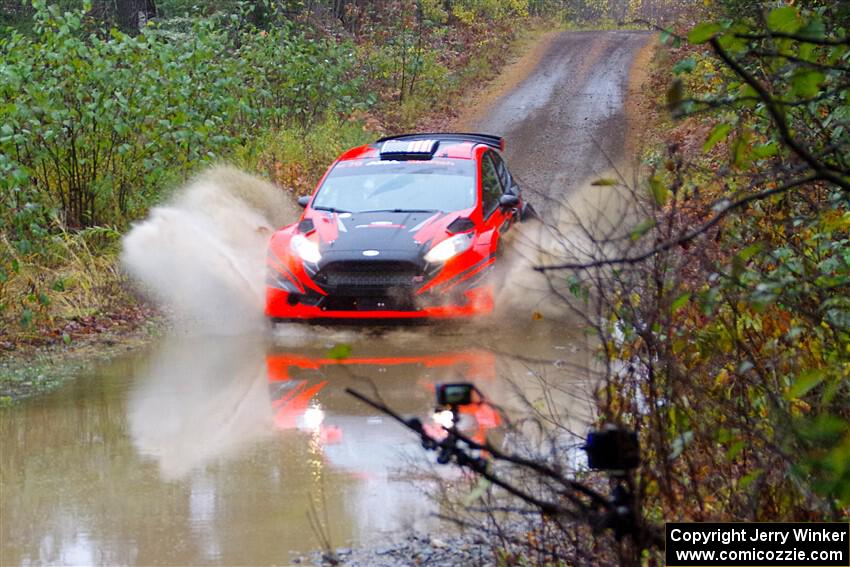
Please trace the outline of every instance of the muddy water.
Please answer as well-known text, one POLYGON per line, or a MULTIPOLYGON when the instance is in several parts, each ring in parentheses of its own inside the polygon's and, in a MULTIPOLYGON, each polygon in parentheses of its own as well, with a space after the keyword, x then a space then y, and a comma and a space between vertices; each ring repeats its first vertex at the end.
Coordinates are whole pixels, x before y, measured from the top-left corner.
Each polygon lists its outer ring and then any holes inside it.
MULTIPOLYGON (((289 327, 272 336, 178 339, 96 368, 48 396, 0 412, 2 451, 0 507, 0 564, 113 564, 287 564, 291 553, 308 551, 322 546, 307 516, 314 509, 334 548, 378 541, 387 534, 411 527, 433 527, 439 505, 425 496, 418 464, 432 461, 407 431, 342 392, 346 386, 368 393, 377 391, 389 405, 404 414, 432 419, 434 383, 469 379, 491 398, 509 408, 520 403, 519 393, 535 400, 539 378, 563 384, 561 406, 580 433, 587 414, 586 393, 579 368, 588 364, 581 337, 545 320, 503 333, 496 328, 404 328, 385 332, 289 327), (328 353, 335 344, 350 344, 352 354, 342 363, 328 353)), ((490 412, 464 414, 461 427, 480 436, 499 424, 490 412)))

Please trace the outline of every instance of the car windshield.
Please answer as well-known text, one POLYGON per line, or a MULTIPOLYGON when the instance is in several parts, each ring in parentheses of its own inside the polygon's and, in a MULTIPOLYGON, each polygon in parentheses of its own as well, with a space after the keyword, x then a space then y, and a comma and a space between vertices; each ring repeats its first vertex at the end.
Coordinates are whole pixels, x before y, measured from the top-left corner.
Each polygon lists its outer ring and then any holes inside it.
POLYGON ((469 208, 475 205, 475 173, 473 160, 445 159, 436 159, 429 161, 401 161, 355 160, 339 162, 329 174, 318 191, 312 205, 316 209, 355 212, 378 211, 454 211, 469 208))

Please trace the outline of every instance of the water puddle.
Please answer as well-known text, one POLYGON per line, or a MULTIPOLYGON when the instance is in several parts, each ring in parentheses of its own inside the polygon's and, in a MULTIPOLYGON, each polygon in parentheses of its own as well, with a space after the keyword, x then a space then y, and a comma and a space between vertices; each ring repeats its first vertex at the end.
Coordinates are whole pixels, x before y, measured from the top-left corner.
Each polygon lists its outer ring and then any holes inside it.
MULTIPOLYGON (((432 420, 436 382, 472 381, 495 402, 508 408, 522 404, 520 394, 534 401, 542 378, 560 383, 558 407, 564 408, 576 431, 583 433, 588 412, 587 389, 580 369, 588 364, 581 336, 545 320, 505 333, 495 324, 488 328, 408 327, 378 334, 360 329, 284 328, 275 336, 175 339, 98 368, 48 396, 0 412, 0 437, 3 441, 0 532, 2 565, 59 564, 287 564, 291 554, 321 548, 308 516, 312 514, 335 547, 367 544, 408 528, 435 528, 439 504, 425 495, 428 486, 416 465, 433 462, 407 430, 344 393, 346 387, 377 396, 400 413, 432 420), (351 354, 340 362, 337 344, 349 345, 351 354)), ((495 413, 479 407, 462 415, 461 425, 469 434, 481 437, 500 425, 495 413)), ((448 477, 457 472, 441 466, 448 477)))

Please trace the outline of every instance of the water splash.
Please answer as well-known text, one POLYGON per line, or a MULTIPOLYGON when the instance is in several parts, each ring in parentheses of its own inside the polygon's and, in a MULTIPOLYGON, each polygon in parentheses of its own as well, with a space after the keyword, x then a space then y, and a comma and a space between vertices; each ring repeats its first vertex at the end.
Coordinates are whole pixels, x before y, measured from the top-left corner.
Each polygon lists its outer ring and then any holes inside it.
MULTIPOLYGON (((640 218, 629 189, 622 184, 616 171, 610 171, 577 184, 573 191, 559 199, 547 199, 537 208, 544 220, 531 220, 515 226, 507 234, 503 246, 503 256, 497 264, 495 281, 500 282, 496 299, 497 313, 506 318, 515 319, 533 315, 557 319, 573 318, 576 314, 584 312, 584 298, 570 284, 587 275, 566 270, 541 272, 534 268, 569 263, 586 263, 605 257, 615 257, 627 251, 623 242, 634 245, 628 237, 628 229, 640 218)), ((592 288, 592 282, 584 280, 592 288)))
POLYGON ((160 306, 173 315, 176 325, 197 334, 238 334, 262 329, 263 317, 265 257, 268 238, 275 229, 296 220, 299 211, 287 193, 262 180, 231 167, 219 166, 208 170, 178 192, 170 203, 153 209, 147 219, 135 225, 123 240, 122 263, 125 269, 160 306))

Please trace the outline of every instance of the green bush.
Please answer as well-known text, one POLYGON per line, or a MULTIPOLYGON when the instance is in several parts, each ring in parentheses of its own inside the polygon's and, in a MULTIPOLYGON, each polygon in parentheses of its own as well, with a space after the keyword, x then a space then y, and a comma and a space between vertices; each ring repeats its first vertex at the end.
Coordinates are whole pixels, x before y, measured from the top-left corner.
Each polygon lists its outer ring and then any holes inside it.
POLYGON ((355 77, 354 49, 344 41, 311 38, 287 25, 265 32, 249 26, 235 26, 225 17, 188 20, 182 32, 149 25, 134 37, 114 30, 105 33, 84 15, 88 9, 65 12, 35 0, 31 34, 11 30, 0 42, 0 293, 0 314, 11 309, 28 315, 24 323, 48 307, 46 298, 56 290, 30 276, 54 265, 53 235, 72 239, 74 231, 97 226, 125 227, 163 197, 165 191, 210 162, 233 158, 238 149, 253 146, 253 139, 295 125, 302 130, 324 114, 348 114, 368 101, 355 77))
POLYGON ((375 140, 378 134, 366 128, 358 121, 327 116, 307 127, 297 126, 267 132, 258 136, 237 151, 234 158, 235 164, 246 170, 261 172, 286 189, 300 195, 310 194, 328 167, 343 151, 375 140))
POLYGON ((349 112, 360 103, 357 82, 351 78, 354 59, 347 45, 311 39, 286 27, 266 33, 249 28, 232 32, 210 20, 197 20, 189 31, 179 33, 148 27, 134 38, 114 30, 105 37, 89 33, 82 12, 60 12, 38 0, 35 4, 35 38, 14 32, 0 43, 0 125, 0 168, 2 172, 3 228, 22 244, 34 224, 43 226, 50 215, 58 216, 62 225, 74 229, 106 223, 123 225, 156 200, 165 186, 204 163, 227 156, 256 132, 294 120, 303 125, 328 111, 349 112))

